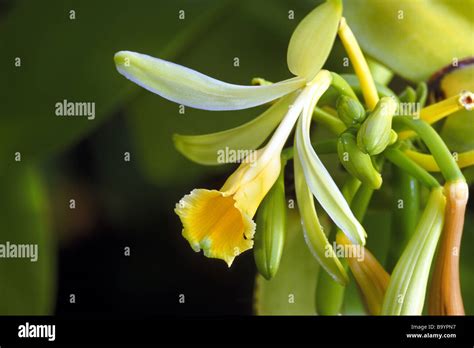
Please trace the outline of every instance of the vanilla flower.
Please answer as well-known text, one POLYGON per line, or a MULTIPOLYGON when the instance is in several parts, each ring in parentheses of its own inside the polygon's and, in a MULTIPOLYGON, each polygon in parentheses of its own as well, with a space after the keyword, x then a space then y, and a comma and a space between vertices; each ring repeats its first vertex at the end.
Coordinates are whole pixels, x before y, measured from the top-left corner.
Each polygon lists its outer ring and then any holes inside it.
MULTIPOLYGON (((184 155, 196 162, 208 165, 218 165, 217 152, 224 148, 257 150, 255 159, 244 158, 242 163, 228 179, 220 190, 196 189, 181 199, 175 210, 183 225, 182 233, 195 251, 203 250, 206 256, 223 260, 230 266, 236 256, 252 247, 255 228, 253 218, 258 207, 277 179, 281 170, 281 152, 298 120, 296 135, 296 155, 301 169, 299 179, 305 181, 306 189, 311 192, 332 219, 353 243, 365 244, 365 231, 352 213, 347 203, 312 147, 309 137, 309 128, 313 111, 319 99, 332 83, 332 73, 321 69, 332 47, 342 13, 340 0, 329 0, 311 12, 297 27, 290 41, 288 52, 288 67, 295 77, 277 83, 258 86, 244 86, 231 84, 217 80, 185 67, 143 54, 127 51, 118 52, 114 57, 118 71, 127 78, 150 91, 177 103, 191 107, 216 111, 245 109, 277 100, 265 113, 240 127, 216 133, 196 136, 186 136, 176 135, 174 139, 176 146, 184 155), (274 132, 264 147, 259 148, 272 132, 274 132)), ((326 269, 335 273, 333 277, 342 279, 340 267, 333 267, 338 258, 327 258, 317 257, 326 269)), ((306 222, 306 226, 315 227, 310 233, 317 235, 314 240, 324 243, 316 248, 316 253, 324 252, 325 236, 320 227, 306 222)), ((299 207, 306 210, 302 220, 315 218, 314 205, 309 212, 307 207, 299 207)))

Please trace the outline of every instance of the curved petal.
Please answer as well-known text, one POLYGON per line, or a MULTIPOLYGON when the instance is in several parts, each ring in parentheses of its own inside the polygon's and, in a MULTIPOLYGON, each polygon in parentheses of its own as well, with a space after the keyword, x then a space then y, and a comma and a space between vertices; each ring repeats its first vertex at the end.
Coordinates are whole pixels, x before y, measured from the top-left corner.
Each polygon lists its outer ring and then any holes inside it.
POLYGON ((337 32, 342 13, 342 4, 340 0, 329 0, 316 8, 303 19, 294 31, 289 44, 287 55, 287 59, 289 70, 294 74, 298 76, 304 77, 309 81, 311 81, 324 64, 332 48, 337 32))
POLYGON ((237 127, 223 131, 210 134, 192 136, 175 134, 173 138, 175 146, 179 152, 192 161, 205 165, 218 165, 231 162, 240 162, 253 150, 259 147, 276 127, 280 122, 288 111, 295 98, 296 93, 286 96, 273 105, 262 114, 249 122, 237 127))
MULTIPOLYGON (((311 144, 309 133, 313 107, 308 104, 303 111, 302 118, 299 120, 296 132, 295 145, 304 173, 306 180, 311 191, 318 201, 334 222, 347 236, 353 243, 364 245, 366 233, 362 226, 353 214, 347 202, 325 167, 316 154, 311 144)), ((315 100, 320 96, 314 96, 315 100)))
POLYGON ((394 268, 384 300, 381 315, 422 315, 429 275, 432 262, 444 222, 444 213, 446 205, 446 199, 441 188, 435 188, 431 192, 426 206, 413 235, 394 268))
POLYGON ((220 81, 183 66, 143 54, 127 51, 120 51, 114 55, 117 70, 128 79, 148 90, 174 102, 198 109, 213 110, 235 110, 249 108, 269 102, 302 87, 305 83, 304 79, 296 77, 270 85, 262 86, 247 86, 235 85, 220 81))
POLYGON ((298 156, 294 156, 295 188, 298 205, 300 213, 304 236, 307 246, 315 258, 334 280, 343 285, 347 284, 348 278, 346 271, 337 257, 320 224, 315 208, 313 196, 306 183, 302 167, 298 156))

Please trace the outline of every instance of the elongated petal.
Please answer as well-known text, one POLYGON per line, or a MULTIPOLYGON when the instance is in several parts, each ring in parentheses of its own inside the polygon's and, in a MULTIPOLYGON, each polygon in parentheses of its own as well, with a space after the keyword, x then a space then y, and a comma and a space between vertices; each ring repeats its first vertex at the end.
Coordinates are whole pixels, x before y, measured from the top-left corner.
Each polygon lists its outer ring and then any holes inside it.
POLYGON ((271 101, 289 93, 305 85, 305 80, 297 77, 270 85, 262 86, 244 86, 231 84, 214 79, 189 68, 143 54, 127 51, 119 51, 114 57, 117 69, 122 75, 144 88, 174 102, 199 109, 212 110, 234 110, 250 108, 271 101))
POLYGON ((335 223, 354 244, 365 244, 365 238, 366 234, 364 229, 355 217, 339 189, 313 149, 309 135, 312 112, 312 108, 309 107, 304 109, 296 130, 295 146, 303 169, 306 180, 311 191, 321 205, 335 223))
POLYGON ((294 74, 298 76, 304 77, 309 81, 311 81, 324 64, 329 54, 335 39, 340 19, 342 15, 342 4, 340 0, 329 0, 317 7, 302 20, 293 33, 288 47, 287 58, 289 70, 294 74))
POLYGON ((320 224, 315 208, 313 196, 307 185, 301 164, 298 156, 294 156, 295 185, 296 195, 302 223, 305 240, 309 248, 313 255, 329 274, 335 280, 344 286, 348 281, 348 277, 341 263, 335 254, 333 248, 329 242, 320 224))
POLYGON ((241 161, 250 151, 259 147, 276 127, 284 117, 295 98, 295 93, 284 97, 259 116, 249 122, 235 128, 211 134, 193 136, 176 134, 173 139, 176 147, 182 154, 191 160, 204 165, 218 165, 230 162, 241 161))
POLYGON ((432 261, 441 232, 444 220, 444 213, 446 201, 441 188, 434 188, 431 193, 427 205, 412 237, 395 267, 391 277, 382 308, 382 315, 421 315, 425 299, 426 289, 432 261))

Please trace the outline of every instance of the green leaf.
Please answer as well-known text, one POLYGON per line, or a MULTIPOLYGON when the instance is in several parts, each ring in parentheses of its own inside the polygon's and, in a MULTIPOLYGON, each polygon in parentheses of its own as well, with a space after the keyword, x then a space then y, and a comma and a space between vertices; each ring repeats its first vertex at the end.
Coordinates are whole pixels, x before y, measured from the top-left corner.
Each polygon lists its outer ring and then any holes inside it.
POLYGON ((278 272, 272 280, 268 281, 264 279, 261 275, 257 275, 255 286, 254 301, 256 314, 261 315, 313 315, 315 306, 314 299, 314 293, 319 266, 307 248, 305 242, 299 221, 300 217, 295 211, 295 209, 288 209, 287 230, 287 236, 278 272))
POLYGON ((400 0, 396 1, 378 0, 369 0, 349 1, 345 0, 344 5, 344 14, 358 41, 364 51, 403 77, 413 81, 425 81, 432 74, 443 67, 451 63, 454 56, 459 59, 474 55, 474 46, 472 42, 474 0, 416 0, 400 0))
POLYGON ((175 146, 179 152, 192 161, 205 165, 217 165, 227 163, 224 161, 219 161, 219 152, 227 150, 236 153, 242 150, 253 150, 258 148, 273 131, 283 118, 288 111, 289 107, 295 98, 295 93, 281 99, 259 116, 249 122, 234 128, 215 133, 194 136, 190 135, 183 135, 175 134, 173 138, 175 146))
POLYGON ((269 85, 255 86, 246 86, 230 84, 210 77, 186 67, 147 55, 128 51, 122 51, 115 54, 114 58, 118 71, 128 79, 146 89, 176 103, 200 109, 217 111, 246 109, 269 102, 296 90, 305 84, 305 80, 297 77, 269 85))
POLYGON ((32 263, 31 258, 0 258, 0 311, 0 315, 48 315, 53 314, 56 290, 56 256, 54 237, 51 233, 48 206, 45 195, 43 184, 36 170, 20 164, 15 164, 21 168, 16 168, 8 175, 2 175, 0 182, 2 195, 0 201, 0 210, 2 214, 0 221, 0 244, 4 245, 8 242, 12 245, 33 245, 33 250, 37 244, 37 261, 32 263))
POLYGON ((302 20, 293 33, 289 44, 287 56, 288 67, 293 74, 306 78, 307 81, 311 81, 323 66, 333 46, 342 12, 342 2, 339 0, 329 0, 317 7, 302 20))

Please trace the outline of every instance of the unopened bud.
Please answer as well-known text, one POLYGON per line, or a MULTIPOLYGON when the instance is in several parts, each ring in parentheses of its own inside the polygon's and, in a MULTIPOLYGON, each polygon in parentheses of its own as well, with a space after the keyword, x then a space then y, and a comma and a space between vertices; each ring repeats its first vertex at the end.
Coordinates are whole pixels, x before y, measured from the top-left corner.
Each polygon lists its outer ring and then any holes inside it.
POLYGON ((380 99, 372 113, 371 112, 359 130, 357 136, 357 143, 361 150, 371 155, 375 155, 381 153, 389 144, 392 137, 391 133, 392 119, 397 109, 398 105, 394 99, 390 97, 384 97, 380 99))
POLYGON ((260 274, 268 280, 274 277, 278 270, 283 250, 286 233, 286 205, 284 183, 284 168, 282 168, 279 178, 265 197, 260 206, 257 213, 256 226, 256 231, 254 239, 254 257, 257 268, 260 274))
POLYGON ((338 146, 337 146, 339 158, 341 163, 348 172, 365 184, 374 189, 380 188, 382 181, 382 177, 374 167, 370 156, 362 151, 360 149, 357 144, 355 135, 348 131, 343 133, 338 140, 338 146))
POLYGON ((366 116, 365 110, 361 103, 355 99, 347 96, 341 95, 338 99, 336 104, 337 112, 339 117, 344 123, 348 127, 360 125, 364 120, 366 116))

